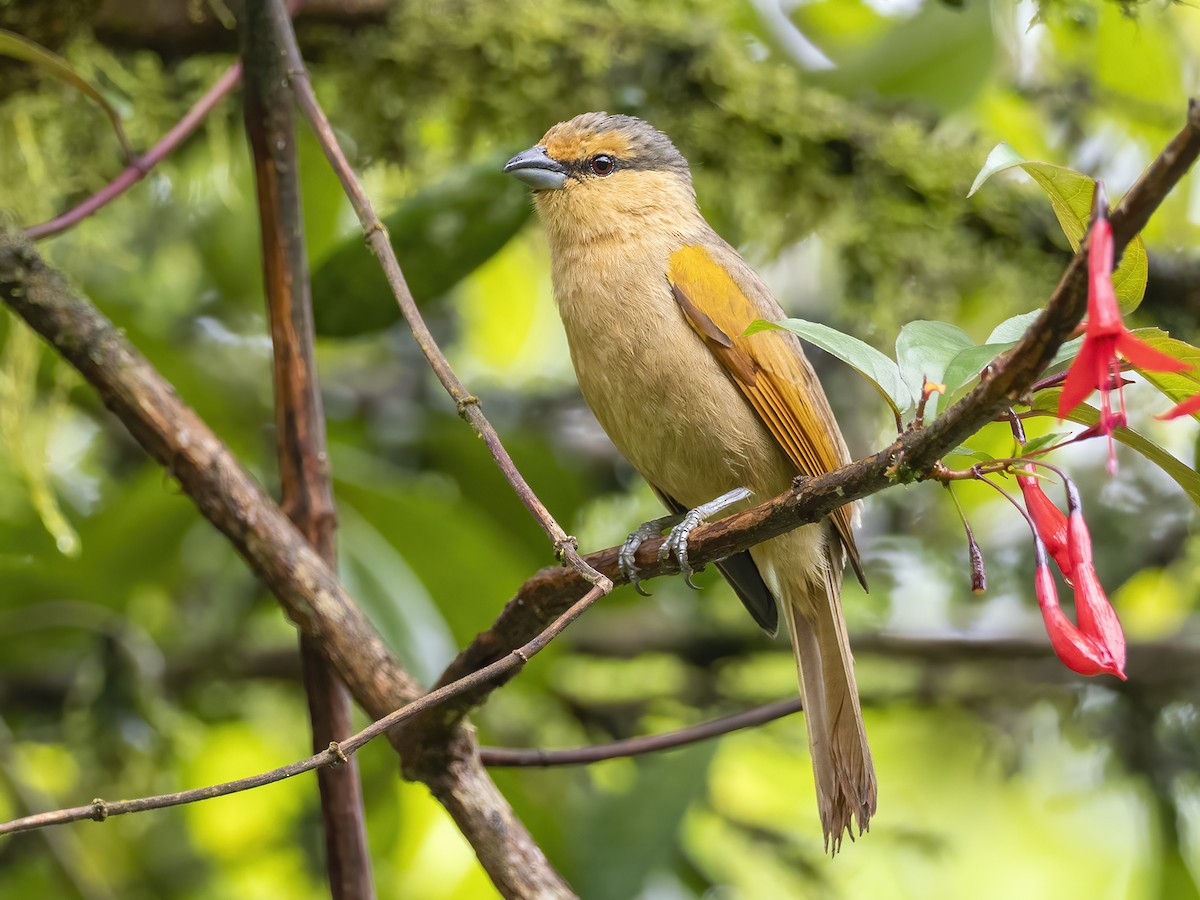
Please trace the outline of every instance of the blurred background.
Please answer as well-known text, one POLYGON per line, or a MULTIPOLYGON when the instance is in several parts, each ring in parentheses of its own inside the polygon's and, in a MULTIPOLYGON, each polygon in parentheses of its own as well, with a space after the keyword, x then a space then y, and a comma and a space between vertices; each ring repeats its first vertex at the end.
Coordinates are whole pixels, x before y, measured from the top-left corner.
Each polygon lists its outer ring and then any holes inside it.
MULTIPOLYGON (((618 457, 579 398, 550 292, 547 250, 524 187, 498 168, 556 122, 592 108, 640 115, 668 133, 691 162, 704 214, 763 274, 789 313, 841 328, 887 351, 906 320, 951 320, 981 342, 997 322, 1045 302, 1069 254, 1046 197, 1022 175, 998 176, 968 201, 965 193, 995 143, 1103 178, 1117 197, 1182 124, 1187 98, 1200 92, 1200 13, 1193 4, 1120 0, 684 0, 359 0, 323 0, 299 21, 316 88, 389 227, 413 291, 454 363, 543 500, 586 550, 610 546, 660 510, 650 492, 618 457)), ((963 526, 947 492, 934 484, 895 488, 867 501, 861 542, 872 591, 848 582, 845 599, 881 794, 871 834, 824 859, 801 716, 660 756, 548 771, 495 771, 496 781, 583 898, 968 897, 1200 898, 1200 652, 1196 624, 1200 561, 1193 502, 1162 470, 1121 449, 1118 475, 1106 476, 1102 441, 1055 454, 1079 481, 1097 549, 1097 566, 1132 641, 1128 683, 1074 676, 1052 658, 1034 599, 1029 530, 1000 496, 974 484, 955 489, 986 555, 988 591, 972 595, 963 526)), ((307 714, 297 675, 295 631, 230 548, 102 407, 93 392, 7 312, 0 314, 0 820, 59 806, 179 790, 269 769, 308 754, 307 714)), ((304 133, 302 169, 344 580, 398 656, 427 681, 497 613, 527 575, 553 561, 549 546, 420 360, 334 178, 304 133)), ((120 200, 40 249, 136 343, 265 484, 276 489, 270 371, 251 169, 236 96, 219 106, 196 136, 120 200)), ((795 694, 795 671, 785 642, 764 637, 713 572, 697 594, 666 578, 643 600, 624 587, 592 611, 474 717, 483 744, 559 748, 672 729, 795 694)), ((0 893, 7 897, 260 898, 325 896, 315 780, 309 775, 227 799, 17 836, 0 842, 0 893)), ((117 106, 138 149, 152 145, 235 57, 234 14, 222 0, 44 0, 0 6, 0 25, 59 52, 117 106)), ((92 100, 33 66, 0 58, 0 218, 12 228, 44 221, 100 188, 124 167, 112 130, 92 100)), ((393 750, 379 741, 361 751, 375 879, 382 895, 448 899, 495 895, 469 847, 425 788, 400 781, 393 750)), ((1136 321, 1200 342, 1200 177, 1189 177, 1146 230, 1151 276, 1136 321)), ((878 449, 895 430, 875 391, 839 362, 812 351, 855 456, 878 449)), ((1143 385, 1126 390, 1133 425, 1194 469, 1197 425, 1152 421, 1169 403, 1143 385)), ((970 446, 1005 456, 1012 438, 998 425, 970 446)))

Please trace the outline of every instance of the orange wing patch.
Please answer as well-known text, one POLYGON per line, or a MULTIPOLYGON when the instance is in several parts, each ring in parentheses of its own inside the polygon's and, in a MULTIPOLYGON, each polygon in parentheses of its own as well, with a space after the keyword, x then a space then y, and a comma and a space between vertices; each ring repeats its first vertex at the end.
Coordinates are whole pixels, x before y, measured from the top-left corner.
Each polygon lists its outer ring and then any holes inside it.
MULTIPOLYGON (((829 436, 829 428, 837 426, 829 412, 809 398, 821 396, 821 388, 811 370, 781 336, 767 332, 747 337, 742 333, 760 315, 723 266, 714 260, 704 247, 693 245, 678 250, 670 259, 668 276, 674 295, 689 323, 728 371, 770 431, 802 474, 815 475, 830 471, 843 463, 839 449, 829 436)), ((853 536, 850 506, 842 506, 831 515, 858 578, 863 581, 861 566, 853 536)))

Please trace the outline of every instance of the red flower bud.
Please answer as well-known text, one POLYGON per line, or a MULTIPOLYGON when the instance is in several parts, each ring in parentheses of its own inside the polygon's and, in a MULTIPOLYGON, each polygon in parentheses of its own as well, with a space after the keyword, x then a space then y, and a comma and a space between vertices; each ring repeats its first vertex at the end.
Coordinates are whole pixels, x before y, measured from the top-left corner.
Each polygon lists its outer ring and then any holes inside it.
POLYGON ((1113 673, 1124 679, 1123 671, 1126 658, 1125 638, 1118 617, 1108 600, 1095 572, 1090 535, 1082 515, 1077 491, 1073 483, 1068 482, 1069 513, 1068 522, 1068 546, 1073 565, 1071 579, 1074 586, 1077 618, 1080 629, 1094 641, 1105 649, 1117 668, 1113 673))
POLYGON ((1085 634, 1070 621, 1060 608, 1054 579, 1049 567, 1045 549, 1040 540, 1036 540, 1037 564, 1035 583, 1035 590, 1047 632, 1056 655, 1069 669, 1084 675, 1112 674, 1124 680, 1123 665, 1123 640, 1122 645, 1122 659, 1119 664, 1104 646, 1085 634))
POLYGON ((1070 580, 1073 567, 1067 543, 1068 529, 1067 517, 1049 498, 1042 489, 1038 479, 1030 475, 1017 475, 1016 479, 1024 497, 1027 510, 1033 521, 1037 533, 1065 578, 1070 580))

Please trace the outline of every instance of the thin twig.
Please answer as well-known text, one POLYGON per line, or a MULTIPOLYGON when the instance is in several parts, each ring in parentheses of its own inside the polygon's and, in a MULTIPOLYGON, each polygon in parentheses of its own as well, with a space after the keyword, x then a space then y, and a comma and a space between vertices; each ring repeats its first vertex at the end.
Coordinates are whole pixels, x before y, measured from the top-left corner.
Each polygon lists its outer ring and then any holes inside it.
POLYGON ((637 756, 676 748, 711 739, 738 730, 756 726, 802 711, 802 701, 798 698, 792 698, 666 733, 625 739, 607 743, 563 750, 480 747, 480 760, 488 767, 548 767, 582 765, 616 758, 637 756))
POLYGON ((33 241, 56 235, 74 226, 111 202, 144 178, 164 158, 176 149, 195 131, 217 104, 233 90, 241 80, 242 65, 238 62, 225 71, 209 89, 167 133, 145 154, 139 157, 107 185, 68 211, 50 220, 27 228, 24 233, 33 241))
MULTIPOLYGON (((245 123, 254 166, 261 231, 265 295, 272 343, 276 433, 283 508, 331 570, 336 571, 336 517, 326 443, 325 423, 315 359, 313 318, 292 97, 276 37, 286 12, 279 4, 255 0, 245 3, 241 32, 245 78, 244 101, 245 123)), ((361 785, 356 761, 349 759, 344 766, 320 768, 317 774, 325 842, 327 875, 333 900, 369 900, 375 896, 361 785)), ((301 634, 300 647, 304 685, 312 729, 312 748, 317 752, 352 732, 350 695, 316 641, 301 634)))
POLYGON ((589 566, 578 554, 576 540, 562 529, 522 476, 481 408, 479 399, 470 393, 456 375, 421 316, 393 250, 386 231, 339 144, 331 126, 315 95, 293 31, 289 28, 282 38, 286 49, 289 72, 300 108, 312 127, 319 143, 340 181, 358 217, 368 244, 378 259, 400 309, 427 361, 455 404, 458 412, 483 441, 507 481, 553 542, 557 556, 591 584, 612 587, 610 580, 589 566))
POLYGON ((98 798, 87 805, 32 815, 0 824, 0 835, 20 832, 87 819, 98 821, 124 814, 185 804, 248 790, 283 780, 321 767, 342 763, 373 739, 416 715, 490 680, 499 678, 521 668, 605 593, 600 586, 594 586, 583 597, 532 640, 503 658, 456 683, 435 690, 378 720, 349 738, 305 759, 261 774, 202 788, 133 800, 109 802, 98 798))

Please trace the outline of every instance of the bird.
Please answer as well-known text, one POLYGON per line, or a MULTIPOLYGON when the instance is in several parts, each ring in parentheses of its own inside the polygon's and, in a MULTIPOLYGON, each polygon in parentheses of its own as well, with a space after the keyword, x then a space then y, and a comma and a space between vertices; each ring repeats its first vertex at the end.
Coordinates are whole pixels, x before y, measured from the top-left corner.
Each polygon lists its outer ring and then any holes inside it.
MULTIPOLYGON (((699 521, 724 509, 739 509, 785 491, 798 475, 820 475, 850 461, 849 451, 822 387, 796 336, 780 329, 743 334, 754 320, 779 321, 785 314, 768 287, 732 246, 720 237, 700 212, 688 162, 668 137, 640 117, 591 111, 552 126, 536 145, 510 159, 503 170, 532 187, 534 207, 549 241, 553 290, 580 390, 608 437, 679 521, 664 544, 678 555, 681 569, 687 576, 686 536, 699 521)), ((821 522, 805 525, 716 563, 758 625, 774 637, 782 614, 795 656, 825 849, 837 854, 844 835, 863 834, 876 810, 877 781, 864 727, 841 599, 843 568, 847 558, 865 587, 850 507, 843 506, 821 522)), ((620 554, 630 580, 638 586, 632 551, 644 537, 664 528, 665 519, 652 522, 632 534, 620 554)))

